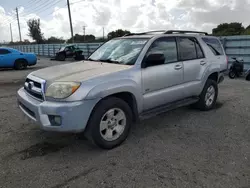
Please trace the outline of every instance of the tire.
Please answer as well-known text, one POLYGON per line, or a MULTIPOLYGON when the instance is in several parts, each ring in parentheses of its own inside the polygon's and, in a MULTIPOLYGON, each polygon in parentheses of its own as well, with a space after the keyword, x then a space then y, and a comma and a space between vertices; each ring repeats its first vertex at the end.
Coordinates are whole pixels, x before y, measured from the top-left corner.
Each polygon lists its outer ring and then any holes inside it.
POLYGON ((61 61, 65 61, 66 57, 65 54, 61 53, 59 54, 58 55, 58 60, 61 61))
POLYGON ((246 80, 249 81, 250 81, 250 73, 248 73, 246 77, 246 80))
POLYGON ((216 81, 209 79, 208 79, 205 85, 201 94, 200 93, 200 98, 198 102, 194 105, 195 107, 203 111, 208 111, 214 108, 215 105, 217 100, 218 94, 218 85, 216 81), (214 91, 214 96, 210 95, 214 98, 211 100, 209 100, 210 98, 208 92, 210 89, 210 92, 212 87, 214 91), (210 101, 208 103, 207 99, 208 100, 210 101))
POLYGON ((124 142, 128 136, 132 123, 132 111, 128 104, 124 101, 118 98, 114 97, 109 97, 111 98, 104 99, 97 104, 92 113, 87 126, 85 133, 85 137, 101 148, 106 149, 110 149, 114 148, 118 146, 124 142), (121 118, 124 114, 125 120, 111 121, 110 117, 118 117, 118 113, 121 118), (112 114, 113 110, 116 116, 112 116, 107 114, 112 114), (103 122, 103 127, 101 130, 101 122, 103 122), (119 125, 123 123, 125 125, 119 125), (120 134, 117 133, 120 131, 120 134))
POLYGON ((236 75, 234 71, 230 71, 229 74, 229 78, 233 79, 237 76, 236 75))
POLYGON ((28 64, 26 60, 22 59, 18 59, 20 60, 16 60, 14 65, 14 69, 18 70, 22 70, 26 69, 28 64))

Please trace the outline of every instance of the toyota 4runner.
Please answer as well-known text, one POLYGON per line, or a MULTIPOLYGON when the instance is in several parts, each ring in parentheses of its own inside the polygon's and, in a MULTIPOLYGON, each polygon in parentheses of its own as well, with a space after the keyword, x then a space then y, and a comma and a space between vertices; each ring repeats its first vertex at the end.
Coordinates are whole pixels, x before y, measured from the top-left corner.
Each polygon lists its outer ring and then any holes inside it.
POLYGON ((220 42, 216 37, 210 36, 203 32, 185 31, 172 31, 154 31, 130 34, 123 37, 113 39, 105 43, 96 50, 87 60, 79 62, 50 67, 38 70, 29 74, 24 85, 18 92, 18 104, 21 110, 31 119, 38 123, 42 129, 50 131, 71 132, 82 132, 92 141, 100 147, 110 149, 120 145, 127 137, 132 124, 139 119, 144 119, 171 109, 187 105, 191 105, 202 110, 209 110, 213 108, 216 102, 218 94, 218 83, 223 82, 223 73, 227 68, 227 58, 220 42))

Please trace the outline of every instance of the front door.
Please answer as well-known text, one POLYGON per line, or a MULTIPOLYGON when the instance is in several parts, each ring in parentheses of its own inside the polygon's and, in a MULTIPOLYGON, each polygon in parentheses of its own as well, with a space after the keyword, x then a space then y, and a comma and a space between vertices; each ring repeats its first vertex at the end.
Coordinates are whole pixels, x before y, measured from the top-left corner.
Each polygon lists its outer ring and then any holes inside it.
POLYGON ((183 89, 182 85, 183 81, 183 63, 178 61, 178 57, 176 41, 175 37, 162 37, 153 42, 146 55, 147 56, 152 53, 159 53, 164 54, 165 58, 165 63, 160 65, 152 65, 148 67, 142 69, 142 82, 143 86, 142 88, 144 104, 143 109, 144 111, 159 106, 163 105, 170 102, 173 102, 182 98, 183 98, 183 89))
POLYGON ((11 56, 11 52, 9 50, 5 49, 0 49, 0 67, 12 67, 13 65, 13 61, 12 63, 13 59, 12 61, 13 57, 11 56))

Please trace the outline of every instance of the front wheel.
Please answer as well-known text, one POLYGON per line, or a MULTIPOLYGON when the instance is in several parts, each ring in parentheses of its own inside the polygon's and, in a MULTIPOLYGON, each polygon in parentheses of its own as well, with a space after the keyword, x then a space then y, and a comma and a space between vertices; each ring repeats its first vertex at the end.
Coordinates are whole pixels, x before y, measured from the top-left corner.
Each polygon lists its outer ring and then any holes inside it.
POLYGON ((236 75, 234 71, 230 71, 229 74, 229 78, 233 79, 237 76, 236 75))
POLYGON ((59 53, 58 56, 58 60, 61 61, 65 61, 66 57, 65 54, 61 53, 59 53))
POLYGON ((209 79, 208 79, 206 83, 200 96, 200 97, 199 101, 195 104, 195 108, 196 107, 201 110, 206 111, 211 110, 215 105, 217 100, 218 92, 218 86, 216 81, 209 79))
POLYGON ((86 137, 95 143, 95 144, 104 149, 111 149, 123 143, 127 137, 132 123, 132 115, 131 110, 128 104, 124 101, 118 98, 111 97, 101 101, 94 110, 92 114, 88 123, 87 128, 85 132, 86 137))

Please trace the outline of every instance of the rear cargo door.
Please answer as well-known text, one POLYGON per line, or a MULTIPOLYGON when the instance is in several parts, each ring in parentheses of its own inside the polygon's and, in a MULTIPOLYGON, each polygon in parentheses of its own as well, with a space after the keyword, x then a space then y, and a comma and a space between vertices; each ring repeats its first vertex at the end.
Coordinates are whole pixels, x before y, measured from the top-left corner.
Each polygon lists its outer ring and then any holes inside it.
POLYGON ((223 47, 220 41, 216 38, 207 37, 203 37, 202 39, 207 45, 213 53, 215 55, 215 59, 220 65, 220 70, 221 72, 226 70, 227 68, 227 58, 224 51, 223 47))

